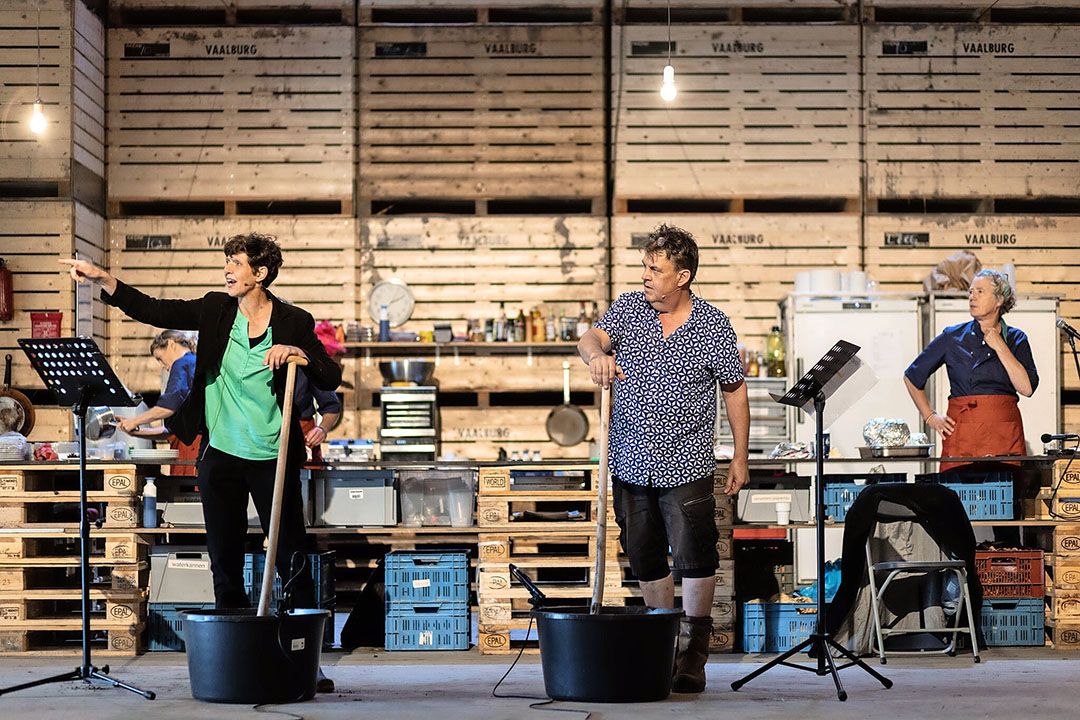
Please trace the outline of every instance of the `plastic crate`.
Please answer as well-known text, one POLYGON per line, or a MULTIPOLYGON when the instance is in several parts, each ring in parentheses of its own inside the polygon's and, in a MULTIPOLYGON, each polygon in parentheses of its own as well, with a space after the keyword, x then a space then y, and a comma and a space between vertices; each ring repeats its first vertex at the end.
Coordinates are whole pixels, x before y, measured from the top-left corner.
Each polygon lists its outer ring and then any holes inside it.
POLYGON ((1006 550, 1002 551, 976 551, 976 567, 985 598, 1043 598, 1045 593, 1044 566, 1044 552, 1040 550, 1006 550))
POLYGON ((1014 520, 1013 485, 1011 481, 994 481, 978 483, 942 483, 947 487, 956 492, 967 511, 970 520, 1014 520))
POLYGON ((390 651, 457 650, 469 649, 470 627, 470 615, 467 603, 421 605, 399 608, 387 614, 385 621, 385 650, 390 651))
POLYGON ((147 630, 147 650, 152 652, 161 651, 171 651, 184 652, 186 648, 184 638, 182 612, 188 610, 207 610, 215 608, 213 603, 199 604, 149 603, 148 607, 147 630))
POLYGON ((748 602, 743 604, 743 651, 749 653, 779 653, 789 650, 807 638, 815 629, 817 620, 816 605, 807 603, 766 603, 748 602))
MULTIPOLYGON (((315 602, 318 607, 325 607, 335 599, 335 581, 334 574, 335 552, 329 551, 322 553, 313 553, 308 555, 308 560, 313 579, 315 591, 315 602)), ((245 555, 244 576, 245 589, 252 605, 257 607, 260 597, 266 558, 264 553, 249 553, 245 555)), ((273 605, 280 601, 282 593, 281 578, 275 573, 271 596, 271 604, 273 605)))
POLYGON ((865 486, 852 483, 835 483, 824 485, 824 500, 827 515, 837 522, 843 522, 855 499, 865 486))
POLYGON ((424 552, 390 552, 385 557, 385 571, 386 605, 388 613, 408 606, 424 604, 467 603, 469 588, 468 573, 469 563, 466 553, 424 552))
POLYGON ((1044 603, 1042 598, 1021 598, 1009 599, 996 598, 983 600, 980 623, 987 646, 1043 646, 1045 642, 1044 631, 1044 603))

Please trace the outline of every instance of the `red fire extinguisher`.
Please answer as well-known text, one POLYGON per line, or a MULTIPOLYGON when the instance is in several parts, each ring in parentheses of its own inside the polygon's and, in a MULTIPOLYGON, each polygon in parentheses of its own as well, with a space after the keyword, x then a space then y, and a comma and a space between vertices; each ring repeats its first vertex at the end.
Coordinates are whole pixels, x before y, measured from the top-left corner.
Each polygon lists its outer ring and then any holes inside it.
POLYGON ((13 287, 13 276, 11 271, 6 266, 3 259, 0 257, 0 321, 10 321, 14 319, 15 310, 14 306, 13 287))

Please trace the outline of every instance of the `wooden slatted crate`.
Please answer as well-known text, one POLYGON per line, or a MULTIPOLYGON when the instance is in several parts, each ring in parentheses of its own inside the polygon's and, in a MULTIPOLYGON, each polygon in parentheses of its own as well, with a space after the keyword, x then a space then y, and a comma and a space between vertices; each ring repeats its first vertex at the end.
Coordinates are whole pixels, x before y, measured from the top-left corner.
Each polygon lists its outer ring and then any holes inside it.
MULTIPOLYGON (((31 492, 52 492, 78 490, 79 482, 77 467, 73 469, 70 465, 59 465, 51 466, 43 463, 28 465, 0 465, 0 498, 31 492)), ((85 483, 89 492, 106 492, 116 496, 136 495, 141 489, 141 474, 135 465, 102 464, 88 463, 85 478, 85 483)))
MULTIPOLYGON (((80 585, 79 567, 81 560, 77 557, 60 557, 56 558, 40 558, 28 563, 16 559, 0 560, 0 592, 22 593, 39 590, 45 591, 78 589, 80 585)), ((108 562, 106 558, 91 558, 92 590, 103 590, 121 592, 138 591, 147 587, 149 568, 147 562, 129 563, 108 562)))
POLYGON ((348 215, 353 191, 355 127, 353 27, 272 26, 268 27, 109 29, 108 36, 109 83, 108 148, 110 201, 340 201, 342 212, 348 215))
POLYGON ((50 183, 58 196, 73 196, 85 199, 102 196, 104 171, 104 30, 101 21, 78 0, 9 0, 0 9, 0 24, 4 29, 3 61, 0 65, 0 105, 5 108, 5 132, 0 141, 0 180, 21 184, 50 183), (36 95, 40 94, 48 124, 46 132, 37 137, 30 132, 27 123, 36 95))
POLYGON ((1080 193, 1080 142, 1075 131, 1078 113, 1072 100, 1080 87, 1079 65, 1074 52, 1080 41, 1080 28, 1073 25, 882 25, 870 26, 866 39, 867 73, 867 190, 870 197, 917 197, 1074 196, 1080 193))
MULTIPOLYGON (((270 290, 312 313, 316 319, 330 319, 337 323, 355 317, 356 238, 355 221, 349 218, 306 216, 287 218, 130 218, 109 221, 112 274, 155 298, 198 298, 209 291, 223 291, 224 244, 230 236, 254 231, 274 235, 283 248, 284 265, 270 290)), ((149 354, 149 343, 159 329, 139 324, 114 309, 111 313, 110 355, 118 372, 132 390, 160 390, 160 370, 149 354)))
POLYGON ((361 28, 359 58, 359 194, 377 200, 424 198, 504 199, 509 198, 603 198, 603 28, 598 25, 499 25, 430 26, 366 25, 361 28))
POLYGON ((163 13, 197 13, 210 24, 235 24, 238 20, 248 25, 255 16, 264 22, 276 17, 312 22, 304 15, 315 15, 321 20, 321 24, 336 22, 350 23, 354 20, 355 0, 230 0, 226 3, 221 0, 110 0, 108 7, 111 26, 138 25, 142 17, 140 11, 149 11, 158 16, 163 13))
MULTIPOLYGON (((869 215, 865 221, 865 267, 869 275, 879 282, 882 289, 909 292, 921 292, 923 279, 935 265, 957 251, 966 250, 974 252, 985 267, 996 268, 1009 262, 1016 266, 1018 295, 1056 296, 1061 299, 1058 313, 1073 325, 1080 323, 1080 286, 1075 281, 1080 264, 1076 238, 1080 232, 1080 219, 1070 216, 959 215, 869 215)), ((1067 389, 1080 387, 1072 357, 1065 354, 1062 365, 1062 386, 1067 389)))
MULTIPOLYGON (((45 561, 46 565, 59 558, 76 558, 79 553, 79 535, 77 530, 60 531, 51 528, 43 530, 24 530, 6 531, 0 535, 0 561, 15 561, 11 565, 30 567, 45 561)), ((93 531, 89 551, 92 562, 96 564, 112 564, 137 563, 145 559, 148 544, 142 537, 131 532, 103 531, 93 531)))
MULTIPOLYGON (((73 253, 99 263, 104 261, 104 219, 80 203, 69 200, 42 200, 38 201, 0 201, 0 255, 14 275, 15 320, 0 324, 0 353, 11 353, 14 357, 12 383, 14 387, 39 389, 44 387, 16 343, 18 338, 31 337, 31 313, 41 311, 62 312, 61 337, 76 334, 92 336, 104 348, 105 324, 105 307, 89 285, 75 287, 58 259, 72 257, 73 253)), ((54 439, 35 431, 34 439, 54 439)))
POLYGON ((569 316, 577 316, 580 302, 607 304, 607 260, 605 220, 597 217, 397 217, 361 219, 360 237, 361 306, 358 316, 367 322, 372 316, 367 305, 368 292, 378 282, 395 276, 410 286, 416 298, 416 306, 404 330, 431 330, 434 322, 450 322, 461 328, 468 318, 495 318, 499 313, 499 302, 505 302, 507 314, 542 304, 548 313, 564 310, 569 316))
MULTIPOLYGON (((62 622, 54 620, 42 623, 23 623, 17 626, 6 626, 0 633, 0 656, 21 655, 48 656, 72 656, 81 652, 81 621, 77 619, 62 622)), ((127 624, 103 620, 91 623, 92 635, 91 642, 96 656, 135 656, 143 651, 142 633, 144 626, 140 624, 127 624)))
POLYGON ((697 240, 700 251, 699 269, 691 288, 702 298, 714 304, 728 315, 739 338, 749 346, 764 346, 764 338, 777 322, 777 301, 793 290, 795 273, 814 267, 836 267, 840 269, 856 269, 860 266, 858 216, 839 214, 788 215, 732 214, 728 215, 639 215, 616 217, 613 221, 612 296, 641 288, 641 247, 649 234, 661 221, 688 230, 697 240))
POLYGON ((859 195, 859 139, 858 28, 850 25, 796 26, 770 25, 730 26, 724 25, 674 25, 670 30, 678 96, 669 104, 659 98, 661 72, 668 59, 667 25, 635 25, 618 28, 613 45, 615 195, 621 199, 655 198, 854 197, 859 195))

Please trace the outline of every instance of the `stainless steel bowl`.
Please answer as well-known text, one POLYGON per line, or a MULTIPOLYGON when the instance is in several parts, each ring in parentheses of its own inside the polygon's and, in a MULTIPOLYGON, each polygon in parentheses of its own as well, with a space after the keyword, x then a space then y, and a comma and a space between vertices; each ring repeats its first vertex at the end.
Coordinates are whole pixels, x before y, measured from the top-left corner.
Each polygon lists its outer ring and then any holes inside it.
POLYGON ((424 385, 429 383, 435 368, 435 362, 411 359, 404 360, 384 361, 379 362, 380 372, 385 383, 402 382, 410 382, 419 385, 424 385))

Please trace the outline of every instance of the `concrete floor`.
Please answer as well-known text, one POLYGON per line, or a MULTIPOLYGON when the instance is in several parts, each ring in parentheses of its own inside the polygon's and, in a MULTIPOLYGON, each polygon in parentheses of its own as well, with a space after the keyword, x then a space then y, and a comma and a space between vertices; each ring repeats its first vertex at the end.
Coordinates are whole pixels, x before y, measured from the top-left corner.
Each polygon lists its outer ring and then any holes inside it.
MULTIPOLYGON (((673 696, 665 702, 633 705, 596 705, 557 703, 551 707, 589 711, 593 720, 621 718, 740 718, 751 720, 914 718, 921 720, 981 718, 1051 718, 1058 720, 1080 717, 1080 654, 1055 653, 1038 647, 987 651, 981 664, 975 666, 968 657, 892 659, 882 670, 896 685, 887 691, 856 667, 840 674, 850 695, 846 703, 837 702, 831 679, 787 668, 773 669, 734 694, 728 684, 767 660, 759 656, 714 656, 708 667, 709 688, 701 696, 673 696)), ((511 656, 481 656, 476 653, 327 653, 323 668, 336 680, 338 691, 308 703, 258 708, 207 704, 191 699, 184 654, 154 653, 130 659, 110 659, 113 676, 157 692, 159 699, 150 702, 122 690, 79 683, 54 684, 0 697, 0 716, 6 720, 23 719, 151 720, 250 719, 265 717, 341 720, 355 718, 452 720, 585 718, 585 713, 553 715, 528 707, 529 700, 493 698, 490 690, 510 665, 511 656)), ((54 658, 0 658, 0 687, 70 670, 78 661, 54 658)), ((525 656, 499 692, 543 696, 542 673, 537 656, 525 656)))

